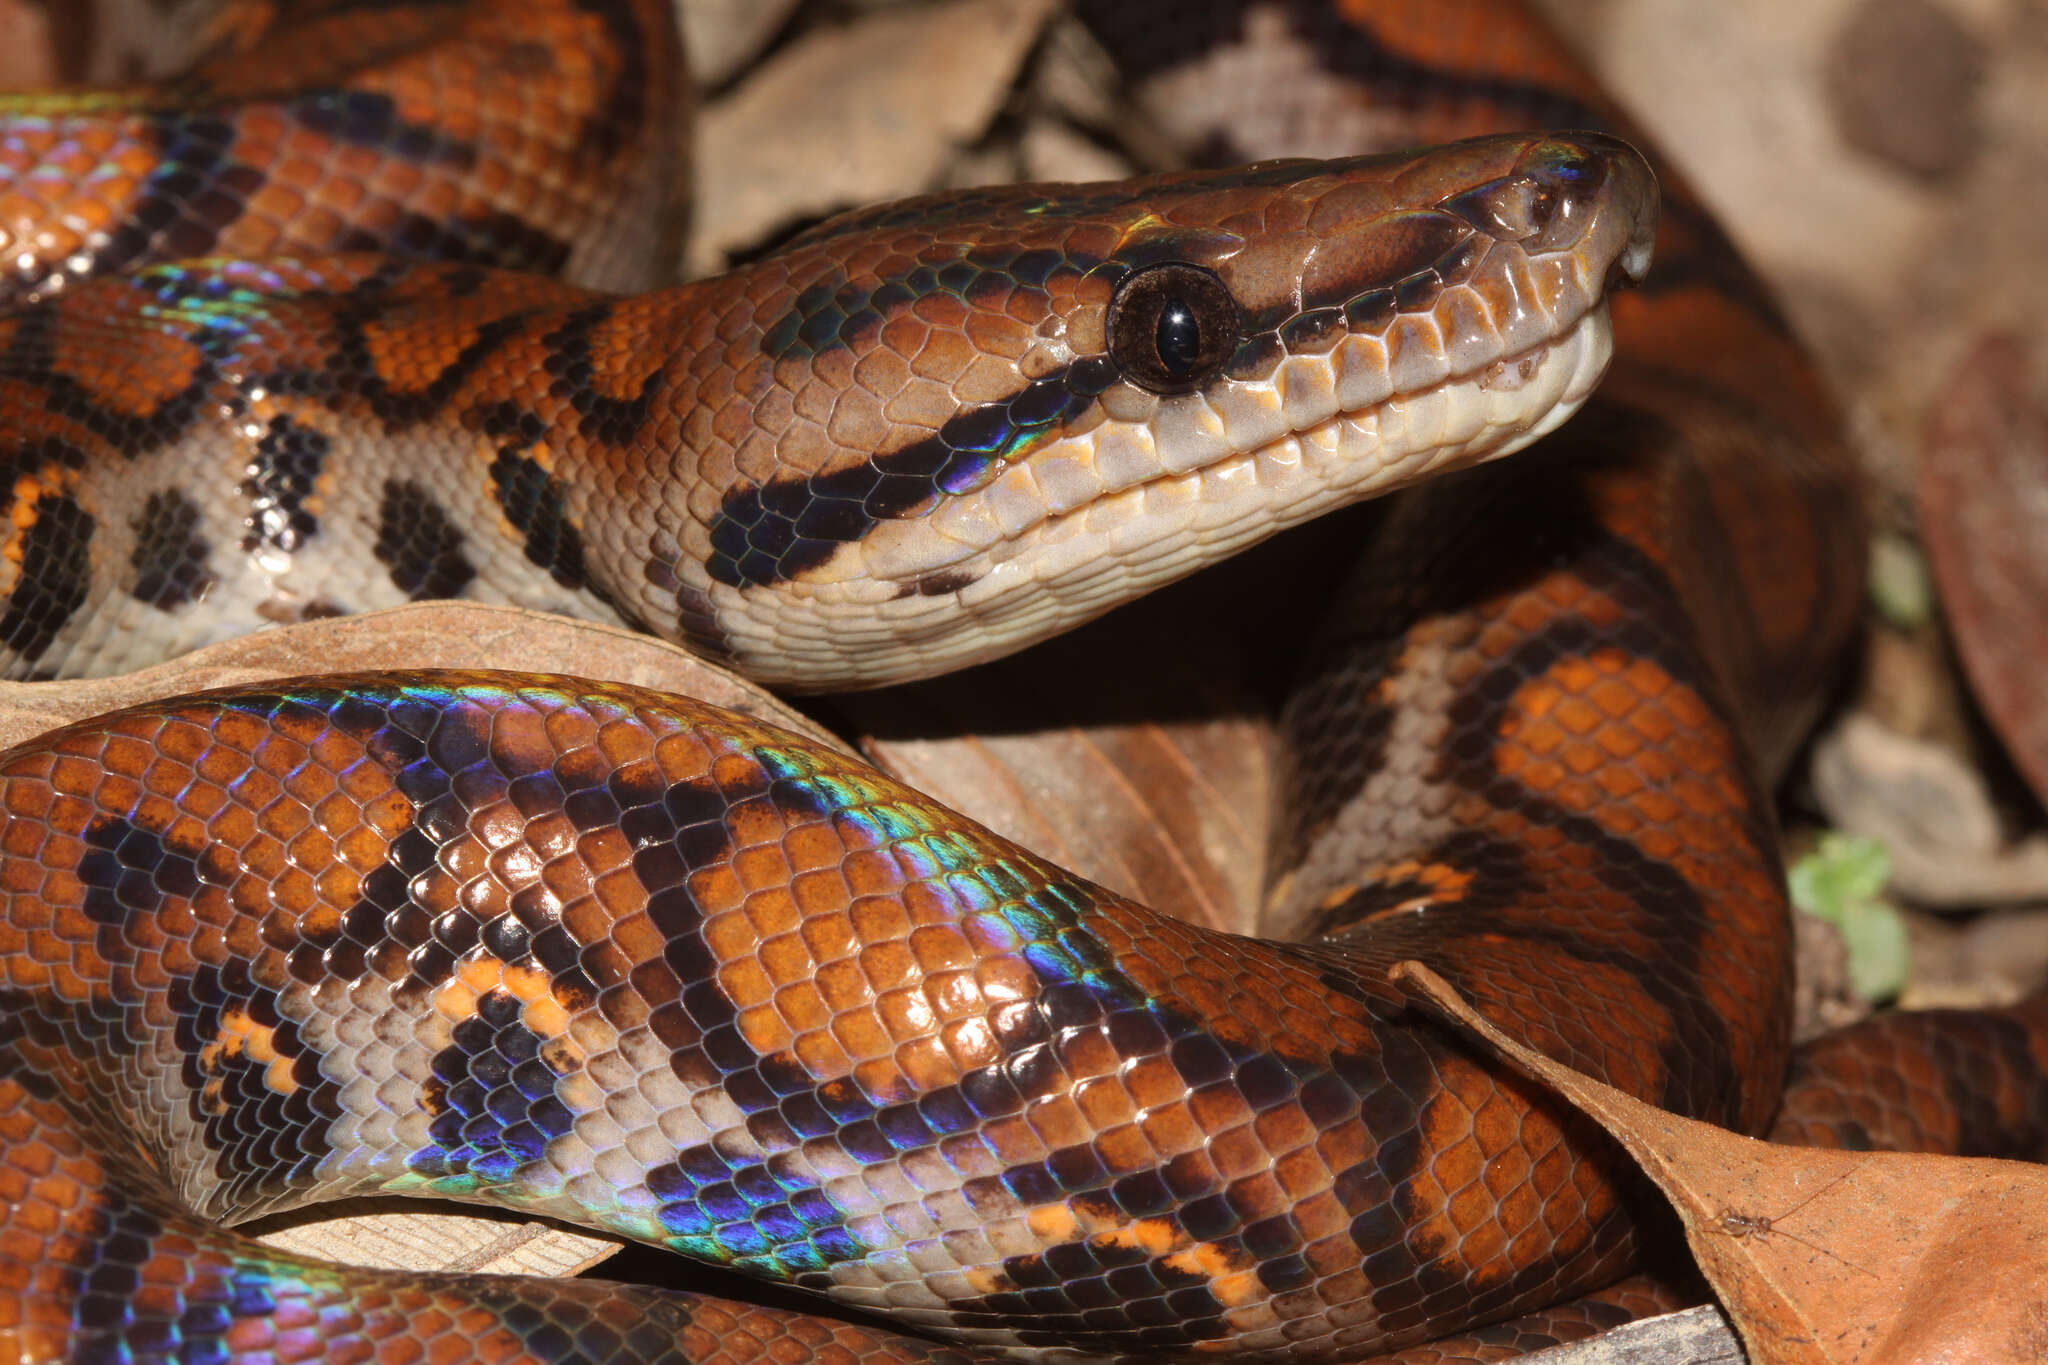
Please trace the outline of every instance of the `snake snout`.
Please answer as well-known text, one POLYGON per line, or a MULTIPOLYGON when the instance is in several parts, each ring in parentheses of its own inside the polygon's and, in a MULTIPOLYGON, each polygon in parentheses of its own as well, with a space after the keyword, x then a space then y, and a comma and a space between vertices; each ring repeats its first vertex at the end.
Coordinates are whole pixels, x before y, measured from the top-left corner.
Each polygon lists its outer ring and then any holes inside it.
POLYGON ((1606 207, 1627 229, 1607 278, 1609 288, 1639 285, 1645 279, 1651 263, 1658 221, 1659 195, 1655 173, 1645 158, 1632 146, 1619 138, 1597 132, 1575 132, 1564 138, 1548 140, 1533 152, 1529 174, 1548 188, 1558 207, 1544 237, 1561 234, 1561 243, 1582 239, 1591 227, 1590 219, 1606 207))
POLYGON ((1657 188, 1654 174, 1642 156, 1626 142, 1602 133, 1575 132, 1547 136, 1531 144, 1509 173, 1474 186, 1444 201, 1443 207, 1494 238, 1533 253, 1569 249, 1595 233, 1603 217, 1626 229, 1607 279, 1611 287, 1639 284, 1649 268, 1657 218, 1657 188))

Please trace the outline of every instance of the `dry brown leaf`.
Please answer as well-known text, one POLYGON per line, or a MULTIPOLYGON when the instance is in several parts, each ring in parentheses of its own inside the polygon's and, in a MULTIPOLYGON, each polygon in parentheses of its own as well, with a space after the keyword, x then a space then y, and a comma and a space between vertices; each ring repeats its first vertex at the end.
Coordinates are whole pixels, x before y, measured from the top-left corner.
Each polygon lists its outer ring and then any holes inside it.
POLYGON ((519 608, 436 600, 360 615, 299 623, 237 637, 137 672, 106 678, 33 683, 0 683, 0 747, 7 747, 69 722, 149 700, 207 689, 311 674, 380 669, 489 669, 559 673, 632 684, 690 696, 764 719, 839 748, 836 738, 758 687, 676 646, 620 628, 587 623, 519 608))
POLYGON ((1952 374, 1930 426, 1917 495, 1922 532, 1951 630, 1976 695, 2037 796, 2048 802, 2048 695, 2041 687, 2043 641, 2048 639, 2048 408, 2034 394, 2026 349, 2011 337, 1983 337, 1952 374))
POLYGON ((869 739, 864 750, 884 770, 1042 855, 1118 893, 1198 923, 1233 932, 1252 932, 1264 842, 1265 787, 1270 778, 1268 728, 1248 716, 1223 716, 1167 722, 1058 726, 1029 732, 978 734, 965 720, 948 727, 948 735, 869 739))
POLYGON ((0 0, 0 85, 10 89, 31 87, 48 83, 56 78, 48 15, 41 9, 32 7, 23 0, 0 0))
POLYGON ((852 206, 915 194, 932 187, 948 154, 980 135, 1001 106, 1027 53, 1053 11, 1055 0, 955 0, 948 4, 879 13, 852 24, 809 33, 778 53, 724 98, 706 107, 698 133, 697 222, 685 270, 694 275, 720 269, 730 253, 792 224, 852 206))
POLYGON ((376 1211, 326 1214, 258 1235, 258 1241, 281 1251, 348 1264, 425 1273, 518 1274, 569 1277, 600 1263, 621 1249, 619 1242, 543 1223, 432 1209, 385 1208, 380 1205, 411 1201, 378 1200, 376 1211))
POLYGON ((1694 1256, 1743 1337, 1752 1365, 1990 1365, 2048 1354, 2048 1168, 2014 1162, 1887 1153, 1834 1152, 1776 1146, 1660 1110, 1523 1047, 1472 1009, 1444 979, 1420 963, 1405 962, 1390 974, 1418 1000, 1445 1013, 1600 1123, 1654 1179, 1681 1216, 1694 1256))
POLYGON ((693 78, 702 86, 716 85, 732 75, 759 52, 796 10, 802 0, 676 0, 676 7, 693 78))
POLYGON ((1177 585, 1084 628, 998 663, 951 677, 834 702, 833 719, 883 770, 1094 882, 1190 921, 1238 933, 1254 929, 1266 847, 1275 742, 1264 709, 1248 699, 1247 675, 1257 655, 1245 648, 1235 624, 1253 613, 1229 605, 1248 588, 1235 575, 1177 585))

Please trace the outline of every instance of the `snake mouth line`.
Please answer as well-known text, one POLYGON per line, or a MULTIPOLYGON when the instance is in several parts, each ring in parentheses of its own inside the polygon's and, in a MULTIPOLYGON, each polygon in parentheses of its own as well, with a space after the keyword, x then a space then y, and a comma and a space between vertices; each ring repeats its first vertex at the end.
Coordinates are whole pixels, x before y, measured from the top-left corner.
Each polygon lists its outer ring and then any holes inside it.
MULTIPOLYGON (((1000 526, 1001 506, 989 518, 989 541, 878 585, 892 594, 855 612, 833 610, 824 600, 800 622, 784 621, 783 647, 844 650, 859 645, 871 665, 832 686, 881 686, 908 671, 967 666, 1009 652, 1017 640, 1078 623, 1329 510, 1521 449, 1570 418, 1595 388, 1611 357, 1611 327, 1604 299, 1545 341, 1411 391, 1403 392, 1188 470, 1166 470, 1073 506, 1050 512, 1025 460, 1004 478, 1025 487, 1009 510, 1016 523, 1000 526), (975 628, 961 629, 963 611, 975 628)), ((801 688, 806 680, 777 678, 770 681, 801 688)))
MULTIPOLYGON (((1176 528, 1158 519, 1180 506, 1196 511, 1196 525, 1219 534, 1202 536, 1203 562, 1345 503, 1391 492, 1424 477, 1509 454, 1552 430, 1575 412, 1605 370, 1611 351, 1611 325, 1604 300, 1554 336, 1489 364, 1386 398, 1199 467, 1159 472, 1075 506, 1045 511, 1037 521, 981 549, 994 569, 1037 546, 1063 543, 1076 534, 1088 535, 1090 552, 1106 560, 1139 559, 1148 541, 1157 540, 1164 555, 1176 528), (1267 515, 1259 517, 1244 505, 1249 500, 1264 501, 1267 515)), ((984 574, 958 591, 965 606, 1002 589, 984 574)), ((969 553, 948 568, 964 566, 974 557, 969 553)))

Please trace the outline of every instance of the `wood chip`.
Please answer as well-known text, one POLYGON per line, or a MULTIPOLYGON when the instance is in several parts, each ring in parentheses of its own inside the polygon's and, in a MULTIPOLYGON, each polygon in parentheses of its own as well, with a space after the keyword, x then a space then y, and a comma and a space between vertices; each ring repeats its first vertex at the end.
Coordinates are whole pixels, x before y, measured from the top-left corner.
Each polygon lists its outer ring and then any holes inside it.
POLYGON ((1521 1356, 1520 1365, 1746 1365, 1741 1343, 1728 1319, 1717 1306, 1704 1305, 1616 1327, 1590 1339, 1521 1356))

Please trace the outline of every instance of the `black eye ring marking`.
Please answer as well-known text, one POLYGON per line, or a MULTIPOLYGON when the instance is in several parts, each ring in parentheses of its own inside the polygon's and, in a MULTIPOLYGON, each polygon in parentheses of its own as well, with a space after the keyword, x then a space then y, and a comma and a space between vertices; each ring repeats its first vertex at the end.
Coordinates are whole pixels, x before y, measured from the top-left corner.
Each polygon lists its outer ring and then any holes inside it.
POLYGON ((1175 395, 1193 390, 1220 373, 1241 342, 1242 319, 1236 301, 1214 272, 1196 265, 1172 261, 1134 271, 1120 285, 1110 304, 1107 326, 1110 355, 1125 378, 1152 392, 1175 395))

